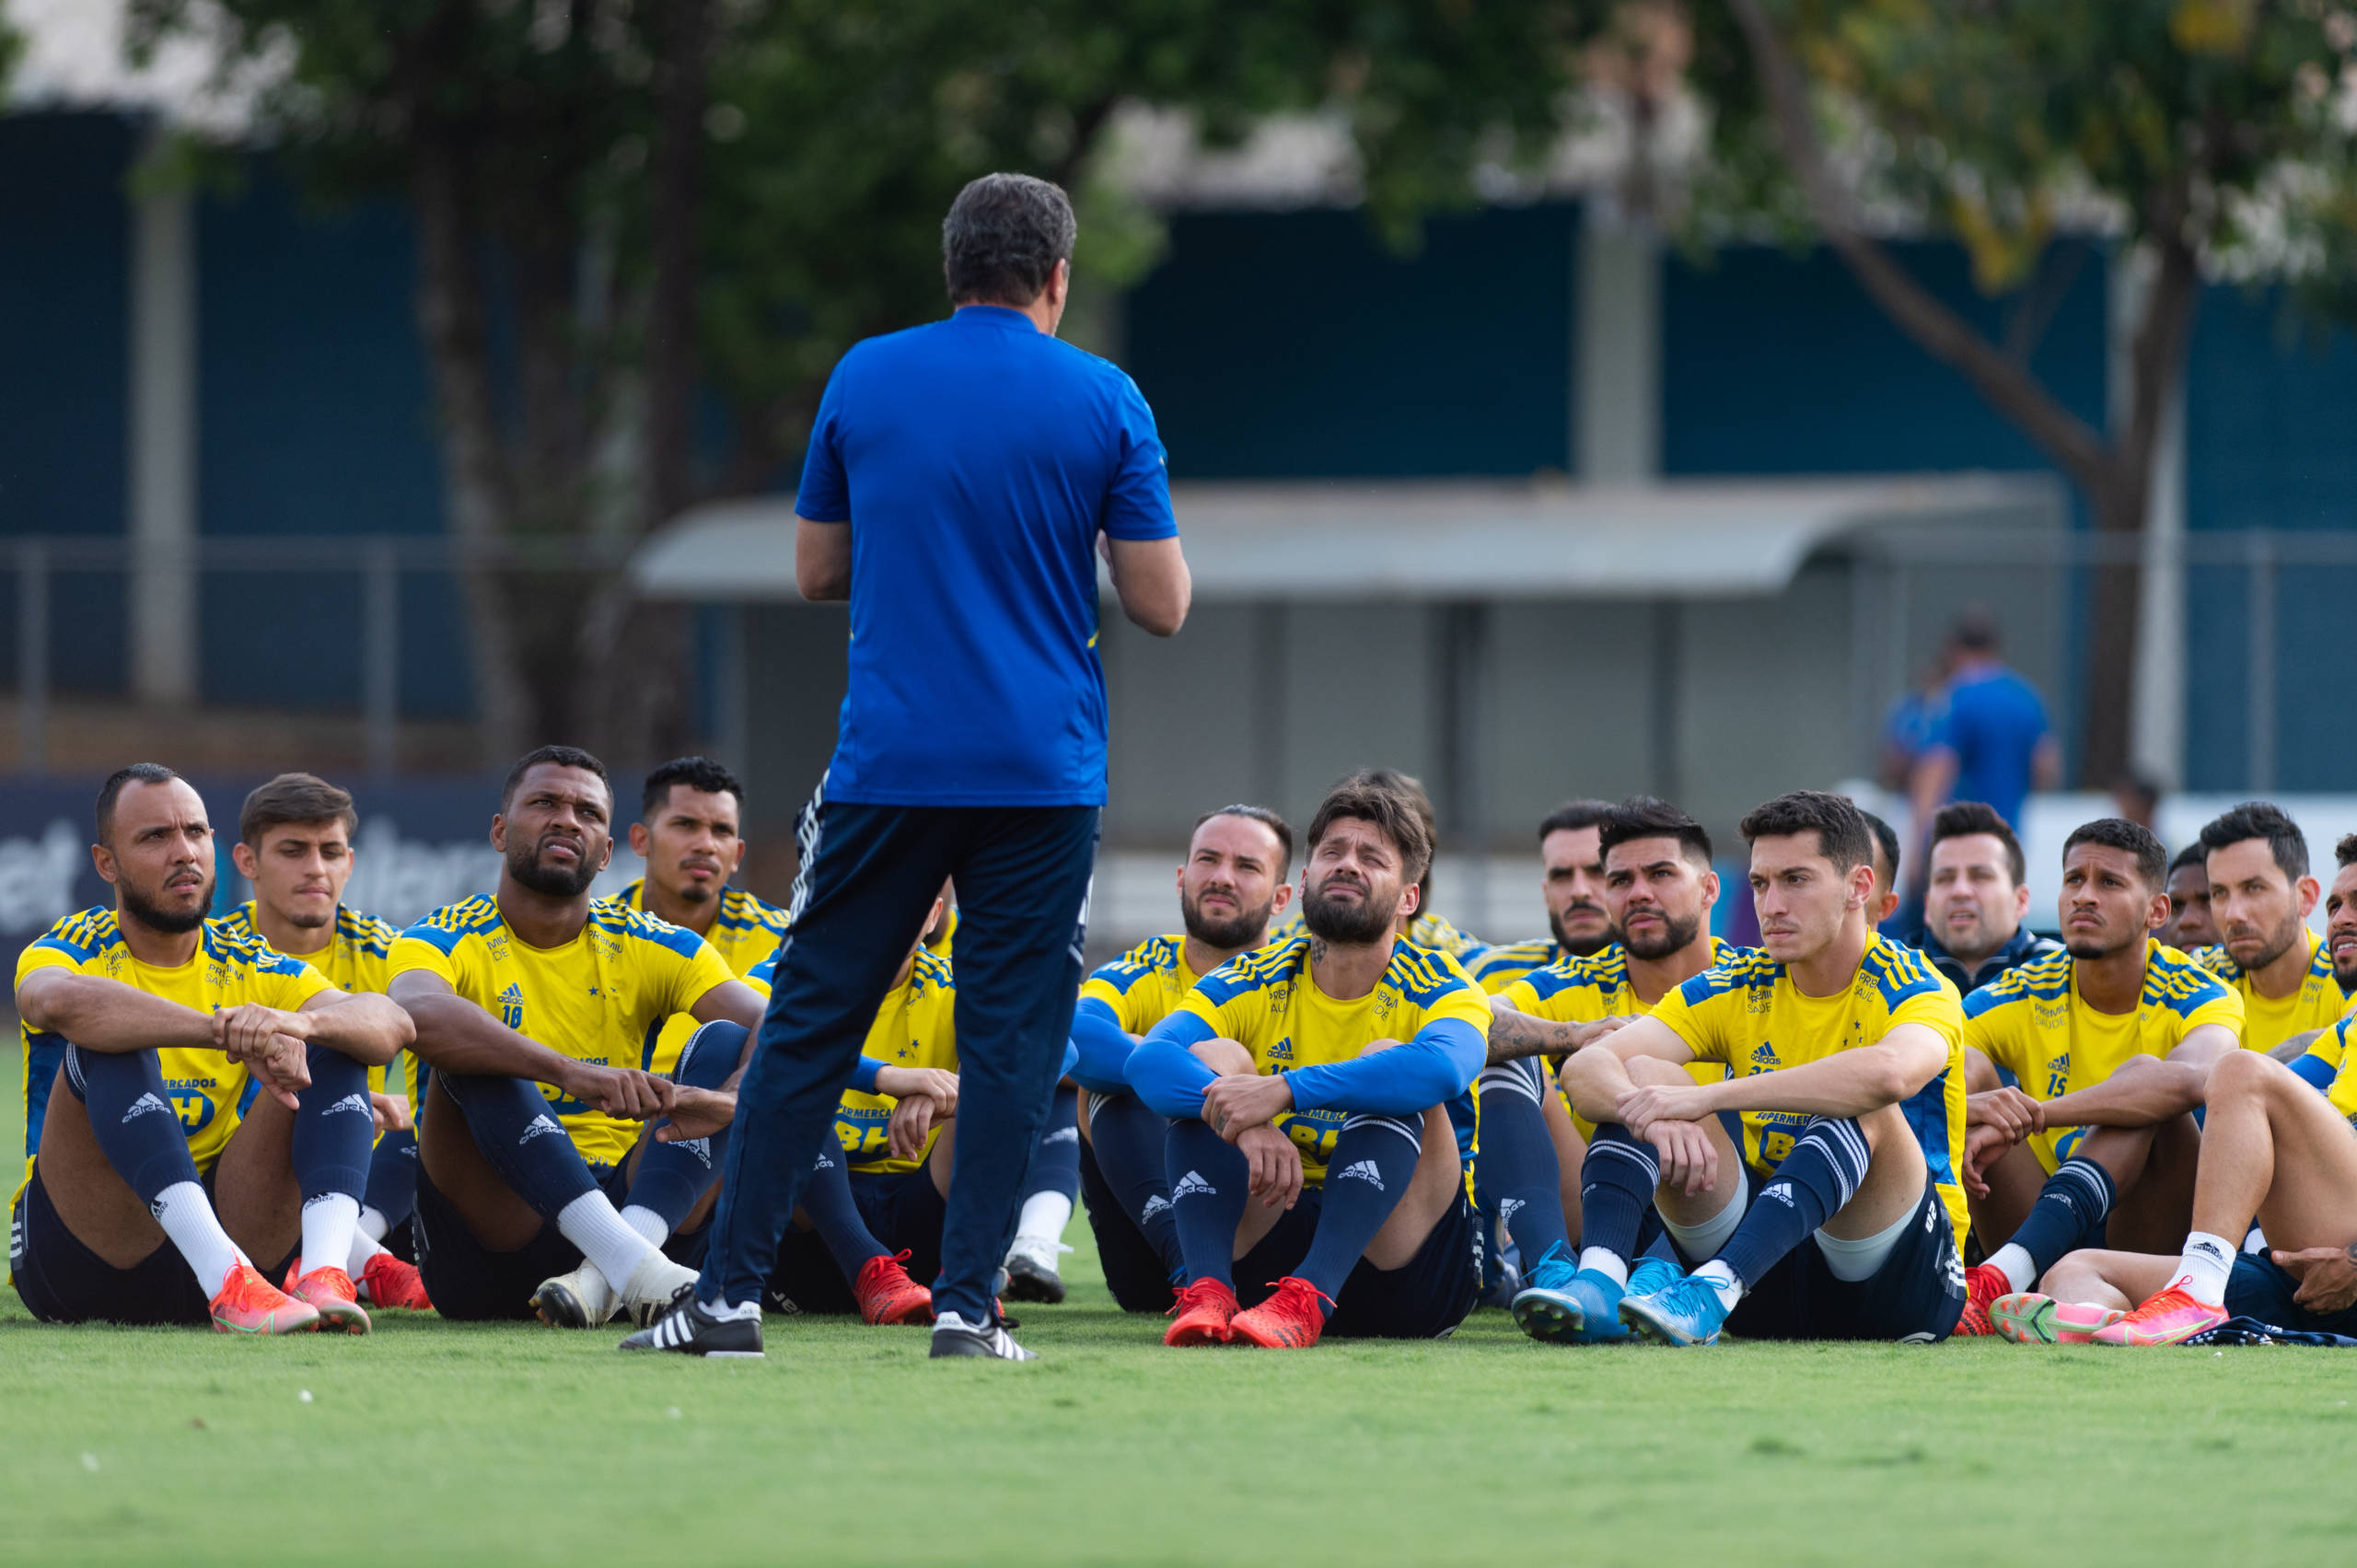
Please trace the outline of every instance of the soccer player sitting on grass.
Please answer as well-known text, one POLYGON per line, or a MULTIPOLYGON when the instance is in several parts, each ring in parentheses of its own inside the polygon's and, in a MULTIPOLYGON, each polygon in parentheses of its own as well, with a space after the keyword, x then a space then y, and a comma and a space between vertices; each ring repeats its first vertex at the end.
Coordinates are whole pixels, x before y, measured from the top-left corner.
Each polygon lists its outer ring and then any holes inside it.
POLYGON ((2196 955, 2244 1000, 2243 1043, 2249 1049, 2278 1053, 2279 1060, 2295 1060, 2345 1011, 2347 1001, 2324 942, 2305 924, 2322 890, 2311 874, 2305 834, 2280 807, 2266 802, 2247 802, 2222 814, 2201 829, 2212 916, 2221 943, 2196 955))
POLYGON ((1173 1120, 1167 1144, 1175 1219, 1190 1280, 1165 1343, 1309 1347, 1322 1335, 1430 1338, 1450 1333, 1472 1307, 1480 1288, 1478 1234, 1446 1104, 1465 1091, 1481 1064, 1488 1001, 1453 958, 1397 939, 1397 920, 1411 913, 1432 842, 1411 801, 1360 772, 1331 789, 1311 820, 1301 890, 1306 933, 1241 957, 1205 976, 1129 1058, 1127 1077, 1147 1107, 1173 1120))
POLYGON ((2074 1251, 2048 1271, 2038 1293, 2010 1298, 2005 1337, 2020 1342, 2088 1341, 2116 1346, 2175 1344, 2237 1315, 2281 1328, 2357 1335, 2357 1065, 2347 1053, 2350 1019, 2332 1028, 2344 1064, 2325 1094, 2269 1056, 2254 1051, 2229 1051, 2211 1071, 2190 1231, 2179 1258, 2107 1250, 2074 1251), (2237 1250, 2255 1218, 2273 1245, 2264 1255, 2237 1250))
POLYGON ((1236 804, 1199 819, 1177 878, 1183 933, 1152 938, 1096 970, 1081 988, 1071 1038, 1079 1056, 1072 1075, 1085 1090, 1082 1127, 1090 1149, 1082 1169, 1083 1188, 1107 1285, 1123 1310, 1167 1312, 1187 1277, 1172 1214, 1166 1151, 1169 1121, 1136 1098, 1125 1076, 1127 1062, 1141 1038, 1167 1017, 1202 976, 1266 942, 1271 920, 1289 905, 1293 830, 1279 815, 1262 807, 1236 804))
POLYGON ((1666 995, 1650 1015, 1573 1057, 1562 1076, 1577 1110, 1598 1122, 1585 1167, 1582 1271, 1638 1334, 1669 1344, 1710 1344, 1724 1328, 1743 1337, 1933 1341, 1948 1336, 1965 1304, 1956 1238, 1967 1222, 1952 1174, 1962 1160, 1964 1095, 1956 991, 1916 953, 1869 929, 1871 833, 1857 808, 1840 796, 1802 791, 1764 803, 1742 821, 1763 946, 1709 969, 1666 995), (1655 1203, 1679 1251, 1701 1267, 1646 1294, 1623 1295, 1645 1210, 1655 1203), (1684 1070, 1696 1058, 1729 1064, 1725 1081, 1698 1086, 1684 1070), (1717 1112, 1741 1112, 1742 1148, 1733 1146, 1717 1112))
MULTIPOLYGON (((389 979, 390 948, 399 928, 342 904, 354 866, 352 839, 358 821, 350 794, 309 773, 282 773, 250 793, 241 807, 233 863, 252 885, 256 897, 224 918, 225 928, 242 935, 258 935, 277 951, 310 963, 332 986, 349 993, 384 993, 389 979)), ((364 1299, 377 1306, 428 1310, 431 1303, 410 1260, 416 1167, 414 1137, 407 1097, 387 1093, 387 1065, 371 1065, 368 1085, 381 1120, 388 1122, 372 1153, 354 1255, 362 1264, 351 1270, 364 1299), (382 1245, 394 1235, 399 1252, 382 1245)))
POLYGON ((2151 937, 2167 915, 2164 846, 2147 829, 2120 818, 2083 824, 2064 841, 2059 912, 2067 952, 2019 966, 1964 1000, 1967 1063, 1993 1084, 2003 1068, 2019 1086, 1995 1086, 1968 1098, 1967 1184, 1989 1260, 1967 1272, 1968 1303, 1958 1334, 1993 1333, 1991 1307, 2030 1288, 2056 1260, 2102 1233, 2125 1245, 2146 1238, 2165 1248, 2183 1235, 2200 1137, 2192 1116, 2213 1063, 2239 1047, 2241 1000, 2199 964, 2151 937))
POLYGON ((116 908, 88 910, 60 922, 19 955, 14 993, 27 1043, 29 1140, 37 1156, 15 1208, 10 1264, 17 1288, 34 1317, 49 1322, 205 1323, 228 1331, 283 1334, 327 1324, 362 1334, 371 1326, 349 1275, 375 1124, 366 1069, 391 1060, 411 1040, 409 1018, 385 997, 341 993, 308 965, 207 917, 215 885, 214 833, 198 794, 168 768, 142 762, 111 774, 98 796, 93 864, 116 894, 116 908), (271 1283, 298 1249, 313 1265, 286 1295, 271 1283), (262 1090, 241 1115, 240 1097, 250 1077, 262 1090))
POLYGON ((395 944, 390 993, 416 1021, 414 1054, 432 1069, 420 1122, 418 1214, 422 1275, 443 1317, 470 1319, 540 1318, 559 1327, 597 1327, 622 1309, 642 1323, 693 1283, 696 1272, 665 1252, 696 1254, 734 1110, 734 1088, 762 1001, 699 935, 589 892, 610 856, 611 791, 602 763, 576 748, 549 746, 527 754, 508 774, 490 837, 503 862, 495 898, 471 897, 412 924, 395 944), (702 1023, 668 1079, 638 1068, 646 1038, 670 1015, 685 1011, 702 1023))
MULTIPOLYGON (((1524 1285, 1510 1306, 1515 1323, 1535 1339, 1591 1343, 1627 1338, 1608 1296, 1574 1304, 1565 1295, 1592 1288, 1577 1278, 1578 1192, 1562 1191, 1565 1172, 1577 1181, 1593 1126, 1576 1124, 1541 1060, 1593 1045, 1598 1021, 1643 1016, 1676 986, 1739 951, 1708 935, 1709 917, 1720 889, 1708 835, 1693 819, 1668 802, 1640 796, 1608 809, 1600 825, 1605 895, 1620 941, 1590 958, 1564 959, 1517 981, 1494 1000, 1487 1066, 1479 1081, 1480 1130, 1477 1169, 1485 1194, 1495 1198, 1527 1264, 1524 1285)), ((1723 1065, 1697 1063, 1690 1069, 1699 1083, 1724 1077, 1723 1065)))

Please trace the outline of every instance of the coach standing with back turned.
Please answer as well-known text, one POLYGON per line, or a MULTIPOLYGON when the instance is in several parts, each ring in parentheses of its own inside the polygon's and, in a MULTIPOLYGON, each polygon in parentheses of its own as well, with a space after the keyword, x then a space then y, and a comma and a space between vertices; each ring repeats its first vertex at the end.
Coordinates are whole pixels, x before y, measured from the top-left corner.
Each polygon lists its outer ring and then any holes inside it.
POLYGON ((761 1355, 762 1289, 877 1012, 946 878, 958 888, 958 1140, 946 1215, 931 1354, 1030 1359, 1000 1325, 990 1285, 1014 1227, 1018 1192, 1058 1077, 1082 971, 1084 918, 1106 784, 1106 699, 1097 653, 1097 543, 1105 537, 1119 601, 1131 621, 1161 637, 1178 631, 1191 598, 1153 416, 1120 369, 1054 339, 1067 298, 1076 223, 1063 190, 1028 176, 993 173, 964 188, 943 225, 949 319, 855 344, 836 366, 817 415, 797 498, 796 578, 806 598, 850 601, 850 669, 837 749, 801 825, 801 865, 771 1003, 741 1086, 703 1272, 694 1293, 623 1348, 761 1355))

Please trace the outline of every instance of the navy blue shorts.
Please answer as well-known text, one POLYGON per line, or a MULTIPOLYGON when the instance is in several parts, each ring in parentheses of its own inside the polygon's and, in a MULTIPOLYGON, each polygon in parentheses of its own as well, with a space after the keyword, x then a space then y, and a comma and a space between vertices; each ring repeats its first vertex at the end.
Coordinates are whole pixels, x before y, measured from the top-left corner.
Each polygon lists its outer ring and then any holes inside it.
MULTIPOLYGON (((176 1248, 167 1239, 141 1262, 122 1270, 108 1264, 72 1234, 55 1210, 37 1167, 12 1210, 10 1268, 16 1287, 29 1310, 41 1321, 53 1323, 109 1322, 132 1325, 204 1325, 210 1323, 210 1299, 176 1248)), ((202 1178, 209 1200, 215 1188, 210 1169, 202 1178)))
MULTIPOLYGON (((412 1225, 418 1268, 439 1317, 455 1321, 534 1320, 532 1295, 544 1281, 580 1267, 583 1255, 549 1219, 523 1247, 505 1253, 488 1249, 478 1240, 449 1200, 439 1191, 420 1162, 412 1225)), ((700 1267, 709 1225, 670 1237, 663 1248, 665 1254, 686 1267, 700 1267)), ((630 1184, 626 1164, 590 1167, 603 1192, 619 1208, 625 1202, 630 1184)), ((619 1292, 622 1282, 610 1282, 619 1292)))
MULTIPOLYGON (((1411 1261, 1395 1270, 1378 1270, 1363 1257, 1344 1281, 1323 1332, 1337 1338, 1436 1339, 1449 1336, 1476 1306, 1481 1288, 1482 1243, 1479 1215, 1460 1191, 1411 1261)), ((1297 1202, 1232 1269, 1239 1303, 1248 1308, 1270 1297, 1279 1278, 1295 1273, 1309 1249, 1322 1208, 1322 1187, 1305 1187, 1297 1202)))
MULTIPOLYGON (((890 1254, 910 1253, 903 1266, 913 1280, 929 1285, 939 1273, 946 1202, 925 1167, 901 1172, 850 1172, 849 1180, 854 1202, 872 1235, 890 1254)), ((855 1314, 859 1308, 849 1282, 815 1230, 788 1229, 766 1288, 769 1304, 779 1311, 821 1314, 855 1314)))
POLYGON ((1126 1312, 1165 1314, 1174 1306, 1178 1293, 1157 1251, 1138 1224, 1127 1214, 1096 1162, 1091 1145, 1084 1139, 1080 1165, 1080 1190, 1107 1286, 1117 1305, 1126 1312))
POLYGON ((1965 1282, 1949 1214, 1935 1184, 1928 1178, 1915 1217, 1878 1271, 1864 1280, 1845 1283, 1833 1275, 1813 1237, 1807 1237, 1771 1268, 1734 1309, 1724 1327, 1738 1338, 1771 1340, 1832 1340, 1937 1342, 1951 1335, 1966 1304, 1965 1282))
POLYGON ((2235 1260, 2224 1295, 2224 1306, 2231 1314, 2256 1318, 2273 1327, 2299 1331, 2332 1333, 2357 1337, 2357 1303, 2337 1313, 2320 1314, 2294 1303, 2300 1281, 2262 1254, 2242 1253, 2235 1260))

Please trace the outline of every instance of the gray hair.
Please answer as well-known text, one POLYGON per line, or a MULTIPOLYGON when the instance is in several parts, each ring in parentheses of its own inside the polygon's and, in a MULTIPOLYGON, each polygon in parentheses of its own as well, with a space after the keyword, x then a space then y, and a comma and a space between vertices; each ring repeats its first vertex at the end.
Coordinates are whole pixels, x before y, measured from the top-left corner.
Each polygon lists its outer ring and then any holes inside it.
POLYGON ((993 173, 978 178, 963 187, 943 224, 944 263, 948 293, 953 304, 992 303, 1022 306, 1030 304, 1044 290, 1058 261, 1070 261, 1077 226, 1067 193, 1053 182, 1017 173, 993 173))

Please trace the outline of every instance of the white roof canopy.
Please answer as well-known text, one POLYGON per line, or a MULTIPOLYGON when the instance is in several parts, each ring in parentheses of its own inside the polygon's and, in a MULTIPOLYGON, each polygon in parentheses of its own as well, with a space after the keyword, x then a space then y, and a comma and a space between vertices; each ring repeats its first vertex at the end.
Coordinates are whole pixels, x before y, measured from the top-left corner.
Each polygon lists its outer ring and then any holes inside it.
MULTIPOLYGON (((1562 482, 1394 482, 1179 484, 1172 491, 1197 597, 1203 599, 1712 598, 1777 593, 1817 548, 1881 528, 2059 528, 2064 516, 2060 489, 2049 475, 1956 475, 1827 479, 1678 481, 1642 486, 1588 487, 1562 482)), ((632 566, 641 591, 652 598, 713 601, 795 600, 792 499, 773 497, 699 506, 643 548, 632 566)))

